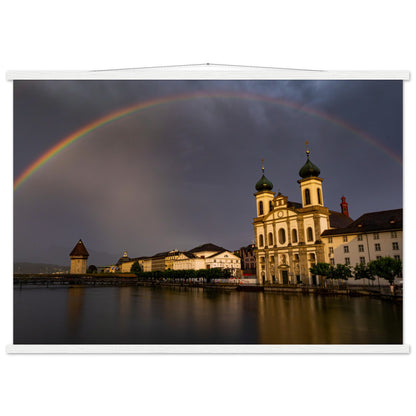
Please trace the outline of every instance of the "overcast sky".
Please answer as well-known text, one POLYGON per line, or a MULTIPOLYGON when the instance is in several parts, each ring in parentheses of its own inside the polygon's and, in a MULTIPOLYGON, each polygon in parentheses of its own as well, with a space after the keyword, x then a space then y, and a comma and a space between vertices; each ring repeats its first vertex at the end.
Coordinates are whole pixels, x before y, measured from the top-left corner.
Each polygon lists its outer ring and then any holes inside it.
POLYGON ((155 99, 190 94, 218 93, 217 95, 179 101, 171 100, 162 105, 145 109, 100 127, 63 150, 46 163, 14 192, 14 245, 15 261, 25 261, 69 264, 69 252, 81 237, 90 253, 89 264, 103 265, 115 262, 125 249, 132 258, 174 249, 188 249, 209 241, 232 250, 253 242, 252 220, 255 215, 255 184, 261 176, 261 158, 265 159, 265 175, 274 183, 274 190, 288 196, 290 201, 301 202, 298 171, 306 161, 305 140, 310 142, 311 161, 321 169, 324 203, 330 209, 340 211, 340 196, 346 195, 351 218, 356 219, 365 212, 402 208, 402 81, 14 81, 14 173, 16 177, 36 159, 67 136, 96 119, 126 107, 155 99))

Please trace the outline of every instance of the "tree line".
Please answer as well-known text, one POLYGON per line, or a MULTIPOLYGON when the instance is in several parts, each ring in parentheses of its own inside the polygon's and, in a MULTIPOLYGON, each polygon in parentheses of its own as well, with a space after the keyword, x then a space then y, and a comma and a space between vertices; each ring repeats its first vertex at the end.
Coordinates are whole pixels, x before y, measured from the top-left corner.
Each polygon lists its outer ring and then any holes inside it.
MULTIPOLYGON (((153 280, 164 279, 172 281, 187 281, 193 279, 204 279, 204 281, 209 282, 214 279, 227 279, 231 278, 231 270, 227 269, 217 268, 194 270, 171 270, 144 272, 138 261, 134 261, 129 272, 134 274, 139 278, 153 280)), ((97 267, 94 265, 90 265, 87 270, 87 274, 97 274, 97 267)))
POLYGON ((327 279, 340 280, 346 280, 349 278, 353 277, 357 280, 362 279, 374 280, 378 277, 387 280, 391 286, 396 278, 402 277, 402 263, 400 259, 395 259, 391 257, 381 257, 380 259, 371 261, 367 264, 358 264, 354 267, 343 264, 337 264, 336 266, 326 263, 318 263, 310 268, 310 272, 315 275, 321 276, 327 279))

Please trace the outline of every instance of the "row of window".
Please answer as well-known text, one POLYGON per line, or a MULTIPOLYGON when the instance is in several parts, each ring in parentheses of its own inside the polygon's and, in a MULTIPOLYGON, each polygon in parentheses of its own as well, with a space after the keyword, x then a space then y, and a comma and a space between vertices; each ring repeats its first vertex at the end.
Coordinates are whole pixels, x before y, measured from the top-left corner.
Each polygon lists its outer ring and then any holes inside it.
MULTIPOLYGON (((393 242, 392 245, 392 249, 395 250, 399 250, 399 246, 398 242, 393 242)), ((375 246, 375 251, 381 251, 381 247, 380 243, 375 243, 374 248, 375 246)), ((363 252, 365 251, 364 246, 365 245, 358 245, 358 250, 359 252, 363 252)), ((343 246, 344 253, 349 253, 349 246, 343 246)), ((333 254, 334 253, 334 249, 333 247, 329 247, 329 254, 333 254)))
MULTIPOLYGON (((391 234, 391 238, 397 238, 398 236, 398 235, 397 231, 392 231, 391 234)), ((373 233, 373 238, 374 240, 378 240, 380 238, 379 233, 373 233)), ((364 235, 360 234, 356 236, 358 241, 363 241, 363 236, 364 235)), ((343 242, 348 242, 348 237, 349 236, 345 235, 343 237, 343 242)), ((329 237, 328 240, 329 244, 333 242, 333 237, 329 237)))
MULTIPOLYGON (((286 242, 286 233, 285 229, 281 228, 280 228, 278 232, 278 237, 280 245, 281 244, 285 244, 286 242)), ((306 232, 307 236, 307 240, 308 242, 313 241, 313 231, 311 227, 308 227, 306 232)), ((298 241, 298 236, 297 231, 296 229, 292 229, 292 243, 297 243, 298 241)), ((268 235, 268 245, 271 246, 275 243, 274 242, 273 233, 270 232, 268 235)), ((263 234, 259 234, 259 247, 263 247, 264 245, 264 239, 263 234)))
MULTIPOLYGON (((344 261, 345 265, 349 265, 351 264, 350 259, 349 257, 345 257, 344 261)), ((360 257, 359 260, 360 260, 360 264, 366 264, 366 260, 365 257, 360 257)), ((333 258, 330 259, 330 264, 333 265, 335 265, 335 259, 333 258)), ((396 260, 400 260, 400 256, 399 255, 395 255, 394 258, 396 260)), ((381 259, 382 256, 376 256, 376 260, 377 260, 381 259)))
MULTIPOLYGON (((234 263, 238 263, 241 261, 239 260, 224 260, 224 262, 225 263, 230 263, 228 262, 234 263)), ((223 261, 223 260, 218 260, 218 258, 215 262, 214 260, 214 263, 222 263, 223 261)))
MULTIPOLYGON (((315 253, 309 253, 308 258, 309 261, 314 262, 315 262, 316 258, 315 253)), ((286 259, 286 254, 281 254, 280 257, 280 262, 284 264, 286 264, 287 258, 286 259)), ((299 254, 295 253, 293 257, 294 262, 299 262, 300 258, 299 259, 299 254)), ((270 263, 274 263, 275 261, 275 256, 273 255, 268 258, 270 263)), ((265 257, 260 257, 259 261, 261 262, 259 263, 264 263, 265 261, 265 257)))
MULTIPOLYGON (((309 189, 305 189, 304 194, 305 205, 310 205, 311 203, 311 196, 310 191, 309 189)), ((259 201, 259 215, 264 215, 265 211, 263 201, 259 201)), ((321 190, 318 187, 317 192, 317 196, 318 204, 322 204, 321 190)), ((271 199, 269 202, 269 211, 270 213, 273 209, 273 202, 271 199)), ((279 201, 279 205, 283 203, 283 201, 279 201)))

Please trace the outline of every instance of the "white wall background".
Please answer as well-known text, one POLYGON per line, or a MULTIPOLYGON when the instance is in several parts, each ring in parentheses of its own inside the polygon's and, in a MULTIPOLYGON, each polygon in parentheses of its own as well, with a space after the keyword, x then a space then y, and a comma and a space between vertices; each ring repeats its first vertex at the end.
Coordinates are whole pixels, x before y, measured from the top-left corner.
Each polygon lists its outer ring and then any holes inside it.
MULTIPOLYGON (((209 2, 155 0, 144 2, 120 0, 116 2, 75 0, 68 2, 22 0, 17 2, 10 1, 1 6, 0 43, 0 66, 3 79, 0 83, 2 174, 0 178, 2 195, 1 238, 2 265, 0 314, 1 320, 1 349, 12 340, 12 84, 5 81, 5 70, 48 69, 100 69, 210 62, 314 69, 407 70, 415 71, 415 25, 410 0, 348 1, 227 1, 213 0, 209 2)), ((414 397, 415 356, 320 355, 206 356, 82 356, 10 356, 0 352, 2 385, 0 405, 6 415, 143 414, 149 415, 170 414, 192 415, 233 414, 247 415, 272 413, 318 415, 411 414, 415 407, 414 397)), ((405 342, 415 346, 415 280, 410 261, 414 243, 407 239, 404 255, 406 263, 405 342)), ((414 81, 405 85, 405 168, 409 173, 415 154, 415 121, 416 95, 414 81)), ((405 213, 407 235, 415 232, 415 220, 405 213)), ((413 202, 407 189, 404 206, 410 210, 413 202)))

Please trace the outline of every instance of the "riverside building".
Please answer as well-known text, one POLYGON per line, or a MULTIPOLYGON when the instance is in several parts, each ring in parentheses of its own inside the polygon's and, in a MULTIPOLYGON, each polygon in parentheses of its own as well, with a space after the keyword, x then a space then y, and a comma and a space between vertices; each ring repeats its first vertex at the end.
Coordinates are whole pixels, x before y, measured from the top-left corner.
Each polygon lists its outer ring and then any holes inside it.
POLYGON ((280 193, 276 194, 272 192, 273 184, 264 176, 264 166, 262 166, 262 176, 255 186, 257 191, 254 195, 256 199, 257 215, 253 222, 255 235, 257 274, 257 280, 259 284, 269 283, 292 284, 300 283, 309 284, 320 284, 319 277, 311 275, 309 269, 316 263, 326 261, 324 243, 320 236, 326 229, 344 227, 352 223, 352 219, 345 213, 330 211, 324 204, 324 197, 322 184, 323 179, 319 177, 320 169, 312 163, 309 157, 310 150, 306 150, 307 158, 306 162, 299 172, 300 178, 298 182, 300 186, 301 198, 302 203, 290 202, 287 196, 280 193))
POLYGON ((355 221, 346 227, 342 228, 325 230, 321 236, 326 249, 327 262, 333 265, 338 264, 354 265, 357 264, 366 264, 379 258, 388 256, 402 261, 403 222, 402 217, 402 209, 395 210, 391 210, 367 213, 361 216, 355 221))
POLYGON ((250 244, 250 245, 243 247, 242 246, 239 250, 239 255, 241 259, 241 263, 242 267, 245 271, 250 271, 255 272, 256 266, 255 250, 255 246, 254 244, 250 244))
POLYGON ((172 270, 194 270, 216 268, 225 269, 229 269, 232 276, 237 277, 241 268, 241 263, 240 258, 229 251, 212 243, 207 243, 194 248, 188 251, 173 250, 166 252, 158 253, 150 257, 143 257, 129 258, 125 250, 122 256, 113 268, 107 271, 114 272, 129 273, 134 262, 137 261, 144 272, 172 270))
POLYGON ((307 160, 299 172, 301 203, 289 201, 287 195, 272 193, 273 185, 264 175, 264 166, 262 166, 262 176, 256 184, 256 194, 255 192, 257 215, 253 220, 255 239, 255 255, 257 267, 257 281, 261 284, 269 283, 290 284, 302 283, 312 285, 321 284, 320 277, 311 274, 309 269, 318 262, 352 265, 368 262, 382 257, 389 256, 397 259, 401 258, 402 240, 402 209, 369 213, 363 215, 354 222, 349 216, 348 205, 344 196, 341 199, 341 212, 330 211, 324 204, 323 179, 319 177, 320 169, 310 161, 310 150, 306 149, 307 160))

